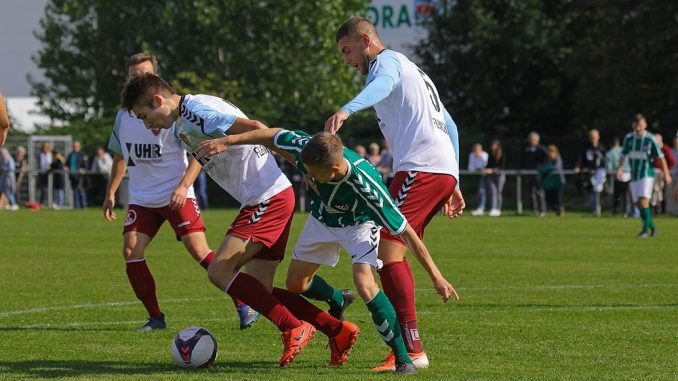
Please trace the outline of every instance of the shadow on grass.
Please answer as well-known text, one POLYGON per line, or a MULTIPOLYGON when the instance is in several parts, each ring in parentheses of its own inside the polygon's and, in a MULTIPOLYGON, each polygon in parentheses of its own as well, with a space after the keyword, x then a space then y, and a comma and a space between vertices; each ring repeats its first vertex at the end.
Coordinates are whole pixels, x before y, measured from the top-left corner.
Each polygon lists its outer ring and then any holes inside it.
POLYGON ((169 362, 153 363, 136 363, 115 361, 65 360, 31 360, 29 361, 0 361, 0 369, 2 373, 10 377, 31 378, 60 378, 67 377, 109 375, 156 375, 164 374, 168 375, 195 374, 205 373, 210 375, 232 373, 234 367, 240 373, 254 373, 270 372, 278 369, 277 362, 267 361, 242 362, 234 361, 220 361, 215 367, 207 369, 181 369, 169 362))

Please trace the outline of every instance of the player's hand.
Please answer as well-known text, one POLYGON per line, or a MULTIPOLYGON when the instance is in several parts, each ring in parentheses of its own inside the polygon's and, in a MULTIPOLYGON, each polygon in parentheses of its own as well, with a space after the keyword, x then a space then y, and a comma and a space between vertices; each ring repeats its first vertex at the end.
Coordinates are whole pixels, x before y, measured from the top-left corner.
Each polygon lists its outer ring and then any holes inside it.
POLYGON ((437 293, 442 296, 443 300, 445 303, 452 297, 459 301, 459 297, 453 286, 445 279, 441 277, 433 281, 433 283, 437 293))
POLYGON ((306 191, 309 191, 309 189, 313 190, 318 196, 319 194, 319 193, 314 181, 306 176, 303 176, 306 188, 306 191))
POLYGON ((109 197, 107 198, 106 198, 103 204, 103 214, 105 219, 110 222, 116 219, 116 215, 114 211, 113 210, 115 203, 115 198, 113 197, 109 197))
POLYGON ((618 181, 622 181, 623 171, 623 169, 621 167, 617 170, 616 175, 616 180, 618 181))
POLYGON ((179 184, 173 193, 170 201, 169 206, 171 210, 177 210, 181 209, 184 205, 187 197, 188 191, 188 187, 182 184, 179 184))
POLYGON ((459 188, 456 188, 450 198, 443 207, 443 213, 450 218, 455 218, 463 214, 463 210, 466 205, 462 194, 459 188))
POLYGON ((665 176, 665 183, 666 185, 670 185, 672 182, 672 178, 670 174, 668 172, 665 176))
POLYGON ((218 154, 226 150, 230 144, 229 145, 228 137, 208 140, 201 142, 196 153, 196 159, 200 159, 204 157, 210 157, 218 154))
POLYGON ((344 121, 350 116, 344 111, 339 110, 326 121, 324 130, 332 134, 336 134, 342 126, 344 121))

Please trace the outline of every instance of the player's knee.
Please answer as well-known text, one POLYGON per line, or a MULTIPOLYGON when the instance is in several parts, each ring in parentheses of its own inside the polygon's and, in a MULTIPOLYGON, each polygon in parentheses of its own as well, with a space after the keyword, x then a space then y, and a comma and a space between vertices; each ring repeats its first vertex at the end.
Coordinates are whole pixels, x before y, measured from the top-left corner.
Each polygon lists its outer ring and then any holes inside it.
POLYGON ((378 293, 379 289, 375 281, 373 280, 371 281, 357 281, 355 285, 356 291, 364 301, 369 301, 378 293))
POLYGON ((304 279, 294 278, 288 277, 286 281, 286 287, 288 291, 299 294, 302 293, 308 289, 310 285, 310 282, 309 282, 304 279))
POLYGON ((123 256, 126 261, 143 259, 144 257, 144 251, 137 248, 129 246, 125 246, 123 249, 123 256))

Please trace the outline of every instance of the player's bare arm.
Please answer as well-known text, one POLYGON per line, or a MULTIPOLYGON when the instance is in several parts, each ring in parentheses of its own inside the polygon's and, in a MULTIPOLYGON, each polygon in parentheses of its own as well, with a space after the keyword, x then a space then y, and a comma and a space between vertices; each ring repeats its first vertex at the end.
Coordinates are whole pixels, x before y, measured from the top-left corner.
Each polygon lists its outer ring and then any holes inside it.
MULTIPOLYGON (((282 129, 278 128, 267 128, 265 129, 260 129, 238 134, 228 135, 222 138, 207 140, 200 143, 197 152, 197 159, 200 159, 204 157, 210 157, 226 150, 231 145, 241 145, 246 144, 272 146, 275 135, 282 129)), ((287 159, 287 156, 282 156, 287 159)))
POLYGON ((348 119, 349 115, 344 110, 339 110, 334 114, 325 122, 325 126, 324 130, 332 134, 336 134, 342 126, 344 121, 348 119))
POLYGON ((111 172, 107 186, 106 193, 106 197, 103 204, 103 212, 104 216, 107 221, 112 221, 116 219, 116 215, 113 209, 115 205, 115 194, 123 178, 127 168, 123 155, 116 153, 113 158, 113 162, 111 172))
POLYGON ((184 175, 172 194, 169 205, 170 209, 175 210, 181 209, 184 205, 188 194, 188 190, 198 177, 202 168, 198 161, 192 157, 189 160, 189 164, 184 175))
POLYGON ((666 160, 664 157, 660 157, 661 161, 662 168, 664 175, 666 185, 670 185, 672 182, 672 178, 670 174, 666 160))
POLYGON ((623 171, 623 166, 624 160, 625 158, 623 154, 620 157, 618 164, 618 167, 616 175, 616 180, 618 181, 622 181, 623 171))
POLYGON ((6 108, 4 99, 1 93, 0 96, 0 147, 3 147, 9 130, 10 124, 8 114, 6 108))
POLYGON ((435 264, 423 242, 419 238, 413 228, 408 223, 406 229, 401 236, 417 259, 429 275, 438 294, 442 296, 444 302, 447 302, 452 296, 457 300, 459 300, 459 296, 454 288, 443 276, 435 264))

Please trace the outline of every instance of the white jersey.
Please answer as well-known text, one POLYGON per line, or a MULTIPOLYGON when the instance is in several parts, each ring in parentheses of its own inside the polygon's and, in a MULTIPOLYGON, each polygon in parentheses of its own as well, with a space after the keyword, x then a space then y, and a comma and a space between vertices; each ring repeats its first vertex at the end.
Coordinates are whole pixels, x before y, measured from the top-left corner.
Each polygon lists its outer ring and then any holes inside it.
MULTIPOLYGON (((108 144, 108 149, 123 156, 126 163, 129 176, 129 203, 147 207, 163 207, 169 205, 172 194, 180 182, 186 170, 188 164, 186 153, 178 139, 168 130, 164 129, 157 135, 145 127, 142 121, 129 115, 128 111, 120 110, 116 116, 114 128, 108 144)), ((192 185, 188 190, 187 197, 191 198, 195 197, 192 185)))
POLYGON ((366 84, 370 83, 375 77, 383 75, 389 76, 395 84, 393 91, 384 99, 374 105, 380 128, 392 151, 394 159, 393 166, 394 171, 416 171, 449 174, 459 179, 459 167, 447 129, 445 115, 445 109, 430 78, 403 54, 390 50, 384 50, 370 62, 366 84))
MULTIPOLYGON (((243 206, 259 204, 291 186, 289 181, 279 168, 270 151, 262 145, 238 145, 229 147, 223 152, 209 158, 204 158, 199 161, 208 175, 243 206)), ((226 135, 237 117, 247 118, 243 112, 229 102, 217 97, 199 94, 182 96, 180 103, 180 118, 174 123, 174 133, 182 142, 190 153, 194 155, 201 141, 222 137, 226 135)))

